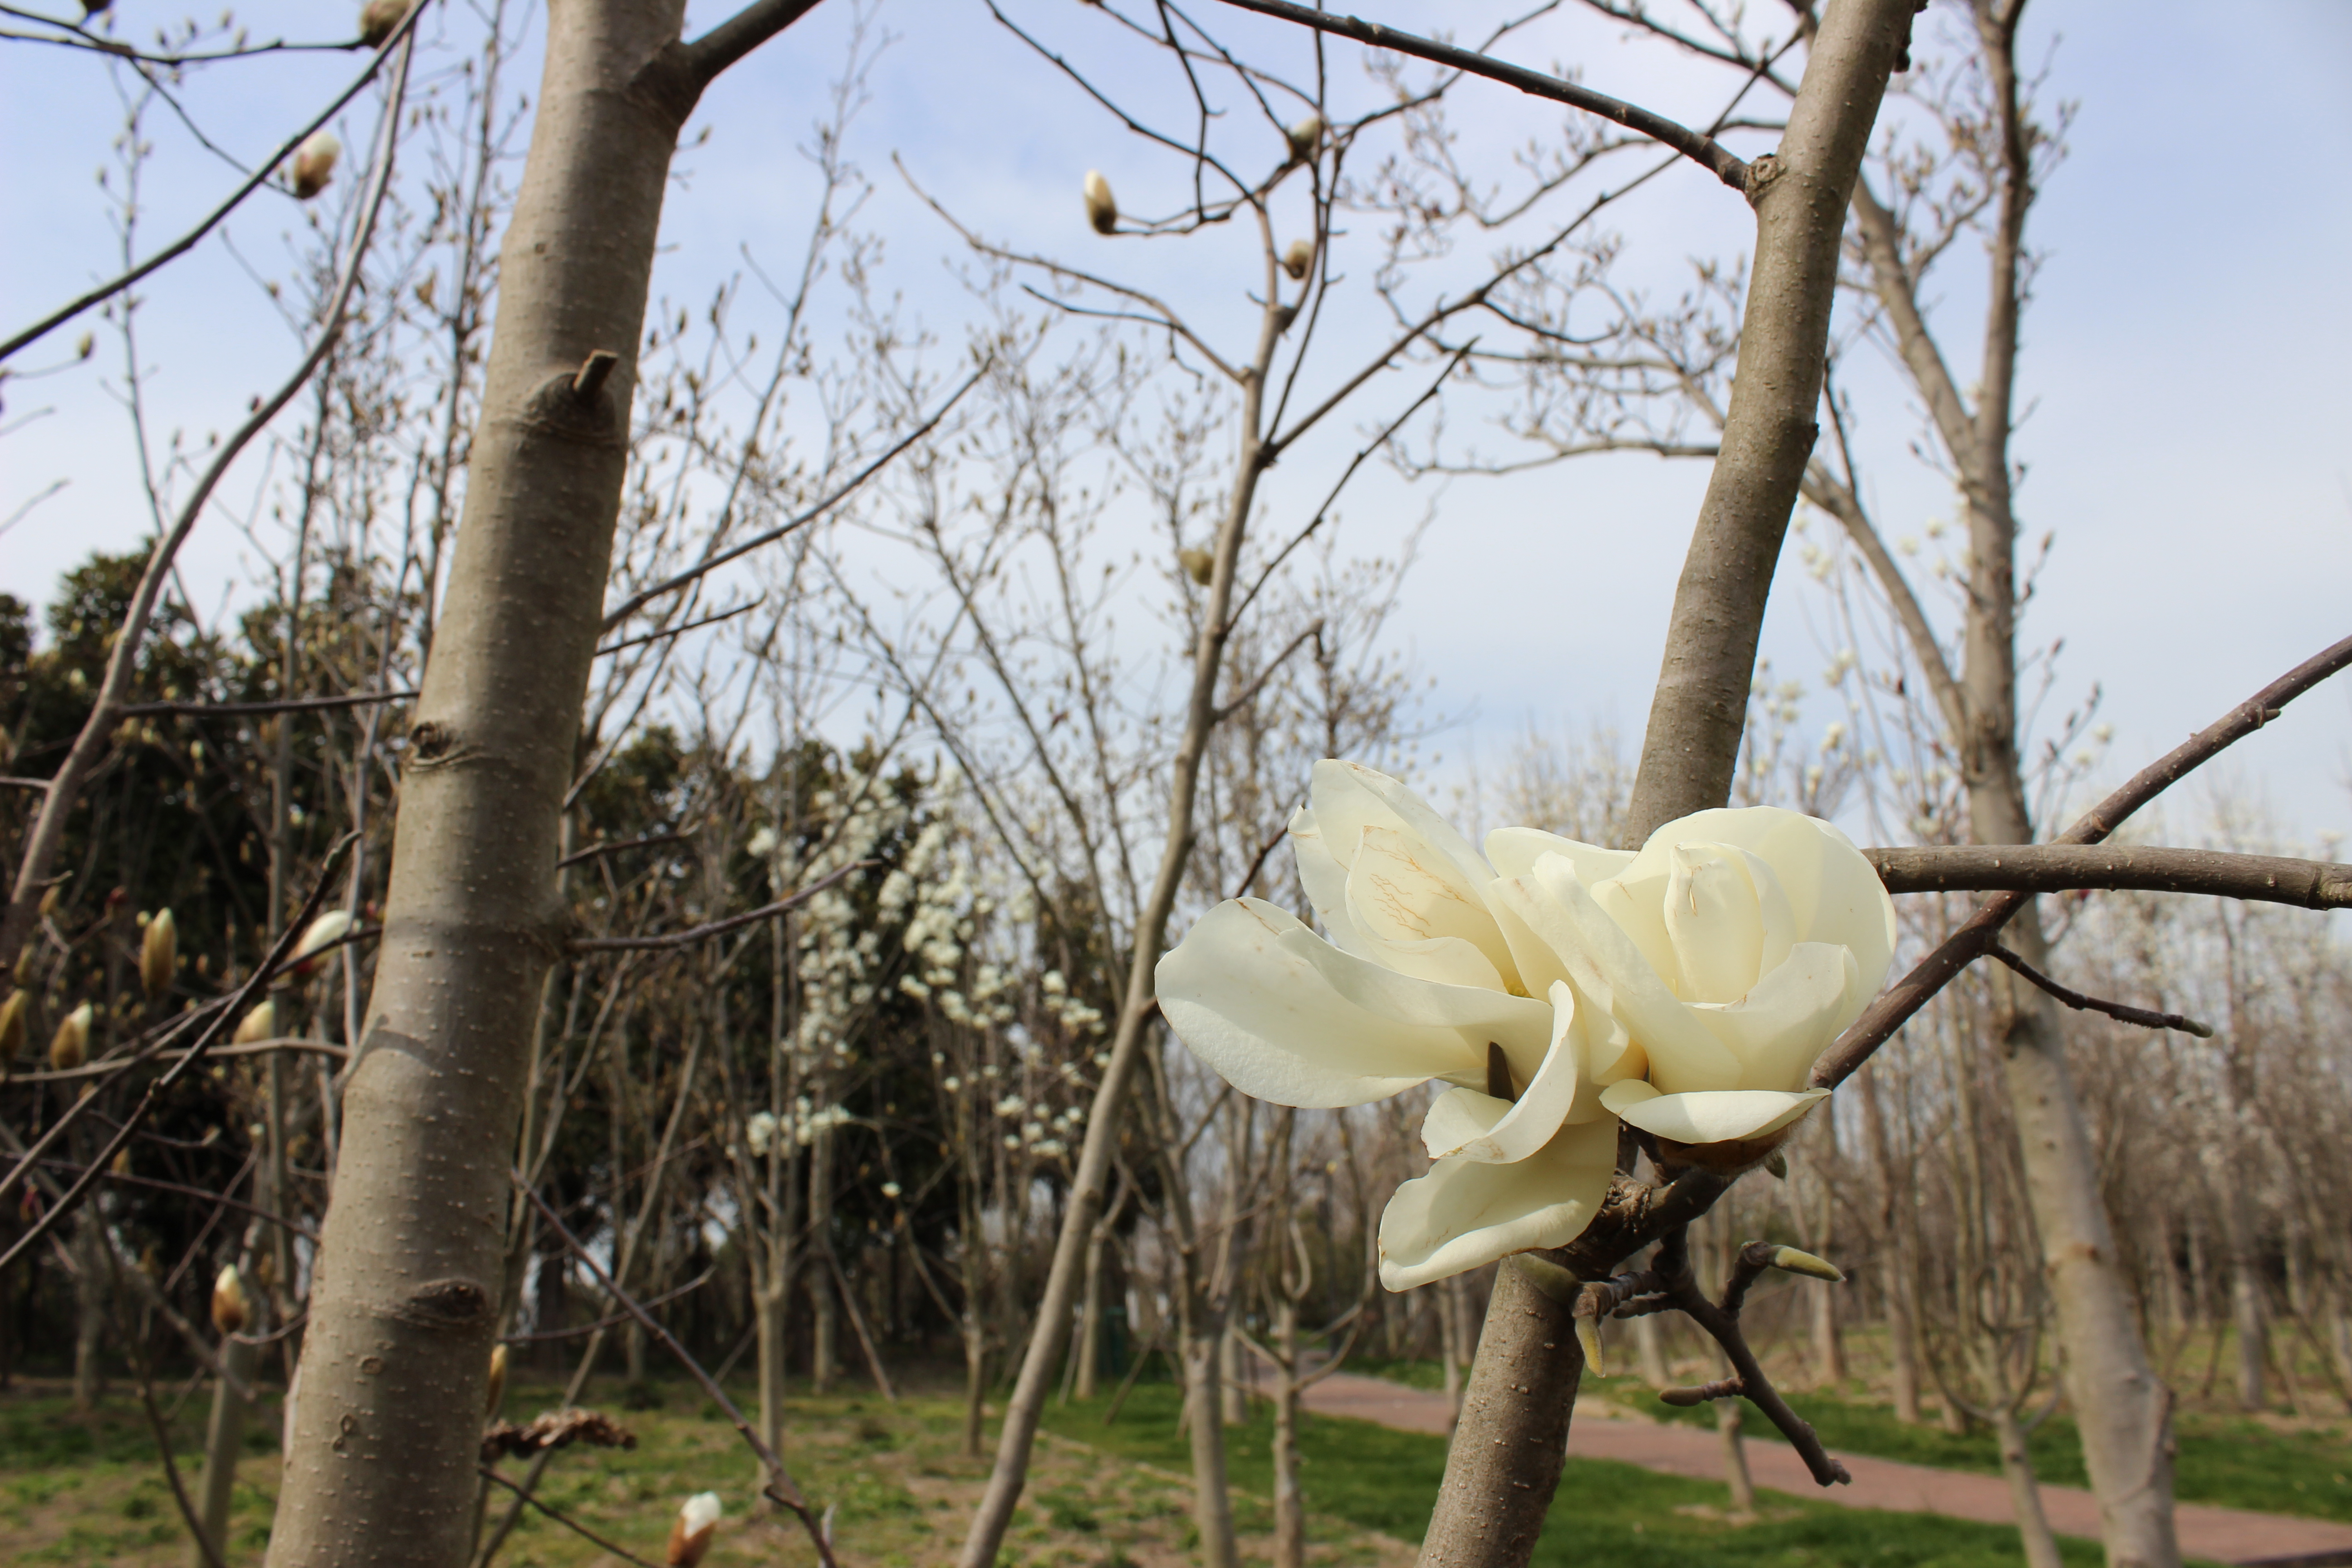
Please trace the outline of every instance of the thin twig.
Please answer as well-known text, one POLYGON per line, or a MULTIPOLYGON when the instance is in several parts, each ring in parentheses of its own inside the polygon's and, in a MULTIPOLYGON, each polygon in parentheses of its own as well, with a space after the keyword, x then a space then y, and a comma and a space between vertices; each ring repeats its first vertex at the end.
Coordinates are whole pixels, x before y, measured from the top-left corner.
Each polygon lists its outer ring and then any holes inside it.
POLYGON ((606 1551, 641 1568, 660 1568, 656 1564, 597 1534, 564 1513, 541 1500, 490 1467, 484 1465, 478 1467, 478 1472, 485 1479, 514 1493, 523 1502, 606 1551))
POLYGON ((763 1494, 796 1514, 825 1568, 838 1568, 824 1531, 779 1457, 761 1438, 731 1399, 693 1356, 672 1334, 622 1289, 595 1257, 570 1231, 519 1169, 513 1169, 511 1178, 556 1236, 589 1270, 611 1299, 621 1304, 637 1322, 664 1345, 730 1420, 768 1472, 763 1494))
MULTIPOLYGON (((149 1082, 140 1100, 85 1172, 0 1258, 2 1271, 76 1206, 164 1093, 176 1085, 205 1055, 235 1017, 240 1019, 317 914, 338 867, 358 837, 349 833, 329 852, 320 876, 297 920, 287 926, 267 957, 225 1006, 218 1008, 194 1045, 169 1069, 149 1082)), ((1 1198, 60 1131, 100 1097, 94 1091, 77 1101, 0 1184, 1 1198)), ((135 1061, 121 1069, 128 1072, 135 1061)))
POLYGON ((605 855, 624 852, 632 849, 688 841, 692 837, 691 833, 683 831, 650 836, 635 839, 598 844, 586 847, 559 860, 556 868, 560 870, 579 863, 605 855))
MULTIPOLYGON (((2281 716, 2285 704, 2352 663, 2352 637, 2347 637, 2288 672, 2134 777, 2086 813, 2053 842, 2062 845, 2096 845, 2163 790, 2239 740, 2281 716)), ((1850 1076, 1964 967, 1985 953, 2003 925, 2021 909, 2031 894, 2012 889, 1988 900, 1901 981, 1880 995, 1816 1061, 1808 1081, 1814 1087, 1833 1088, 1850 1076)))
POLYGON ((2124 1022, 2148 1029, 2177 1030, 2202 1038, 2213 1037, 2213 1027, 2182 1015, 2157 1011, 2095 998, 2066 986, 2041 972, 2004 944, 1992 941, 1988 953, 2070 1008, 2100 1013, 2124 1022))
POLYGON ((408 700, 419 696, 416 690, 397 690, 251 702, 169 701, 124 705, 119 711, 125 715, 235 716, 329 710, 408 700))
POLYGON ((782 900, 742 914, 667 935, 649 937, 578 939, 568 945, 572 952, 638 951, 677 948, 785 913, 854 873, 880 864, 877 860, 861 860, 846 865, 782 900))
MULTIPOLYGON (((586 1325, 562 1330, 502 1336, 501 1342, 512 1345, 556 1341, 586 1336, 633 1320, 629 1313, 624 1310, 586 1325)), ((711 1279, 713 1270, 707 1270, 690 1282, 657 1297, 648 1299, 642 1304, 648 1309, 667 1303, 698 1289, 711 1279)))
POLYGON ((56 1159, 42 1160, 43 1168, 81 1174, 95 1173, 109 1181, 173 1193, 218 1204, 253 1215, 317 1244, 319 1237, 310 1228, 278 1213, 191 1185, 131 1173, 115 1172, 103 1167, 88 1167, 56 1159))
POLYGON ((1640 107, 1531 69, 1492 59, 1483 54, 1421 37, 1349 16, 1340 16, 1279 0, 1223 0, 1229 5, 1344 37, 1370 47, 1415 57, 1499 82, 1531 95, 1550 99, 1604 118, 1652 139, 1710 170, 1727 187, 1747 194, 1749 164, 1713 138, 1640 107))
POLYGON ((1698 1288, 1690 1265, 1685 1231, 1675 1231, 1663 1242, 1653 1266, 1667 1286, 1664 1293, 1723 1348, 1741 1384, 1740 1393, 1781 1431, 1805 1462, 1813 1479, 1822 1486, 1851 1483, 1851 1472, 1826 1448, 1812 1426, 1789 1406, 1769 1378, 1747 1340, 1738 1318, 1746 1286, 1768 1264, 1772 1248, 1769 1243, 1751 1242, 1741 1249, 1738 1267, 1748 1270, 1745 1279, 1735 1274, 1736 1291, 1727 1287, 1723 1303, 1710 1301, 1698 1288), (1760 1251, 1764 1261, 1749 1264, 1760 1251))
POLYGON ((599 631, 609 632, 651 600, 693 583, 709 573, 756 549, 771 543, 815 521, 859 489, 873 476, 938 426, 961 399, 988 373, 994 361, 986 359, 930 417, 822 500, 786 522, 710 556, 696 565, 637 593, 604 616, 599 631))
POLYGON ((401 47, 427 7, 420 3, 414 5, 356 79, 320 114, 297 132, 226 200, 185 236, 117 278, 83 295, 0 344, 0 361, 136 282, 193 247, 289 159, 310 134, 323 127, 370 83, 394 52, 401 47))

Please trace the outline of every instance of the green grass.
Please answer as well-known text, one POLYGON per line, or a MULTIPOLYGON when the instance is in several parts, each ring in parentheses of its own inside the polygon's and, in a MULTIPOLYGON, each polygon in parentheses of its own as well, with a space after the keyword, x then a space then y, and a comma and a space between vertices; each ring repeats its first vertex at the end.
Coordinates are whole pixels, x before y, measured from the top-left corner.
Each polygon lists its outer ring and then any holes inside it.
MULTIPOLYGON (((2175 1418, 2179 1443, 2175 1492, 2179 1500, 2352 1522, 2352 1447, 2343 1430, 2287 1433, 2243 1417, 2186 1412, 2175 1418)), ((1899 1423, 1886 1405, 1827 1394, 1790 1393, 1786 1398, 1833 1449, 1937 1468, 1999 1474, 1995 1440, 1989 1430, 1953 1435, 1933 1425, 1899 1423)), ((2030 1437, 2029 1447, 2038 1478, 2048 1485, 2088 1486, 2074 1425, 2063 1413, 2045 1421, 2030 1437)), ((1665 1406, 1638 1377, 1587 1378, 1584 1390, 1655 1419, 1713 1426, 1712 1410, 1665 1406)), ((1436 1362, 1359 1362, 1350 1367, 1429 1390, 1442 1387, 1442 1370, 1436 1362)), ((1756 1440, 1785 1441, 1760 1415, 1751 1413, 1744 1429, 1756 1440)))
MULTIPOLYGON (((1763 1520, 1737 1525, 1713 1516, 1726 1501, 1723 1488, 1601 1460, 1570 1459, 1534 1563, 1542 1566, 1609 1561, 1622 1568, 1834 1568, 1861 1564, 1891 1568, 2008 1568, 2018 1555, 2014 1531, 1921 1515, 1852 1510, 1771 1494, 1763 1520)), ((1416 1542, 1424 1528, 1444 1471, 1445 1439, 1337 1418, 1316 1417, 1301 1432, 1302 1479, 1309 1510, 1416 1542)), ((1137 1388, 1116 1425, 1102 1426, 1099 1403, 1049 1409, 1047 1426, 1061 1435, 1180 1473, 1189 1472, 1189 1448, 1176 1434, 1177 1391, 1164 1384, 1137 1388)), ((1229 1470, 1234 1485, 1260 1512, 1271 1484, 1270 1417, 1262 1409, 1250 1424, 1228 1429, 1229 1470)), ((2067 1563, 2091 1568, 2102 1560, 2095 1543, 2063 1542, 2067 1563)))

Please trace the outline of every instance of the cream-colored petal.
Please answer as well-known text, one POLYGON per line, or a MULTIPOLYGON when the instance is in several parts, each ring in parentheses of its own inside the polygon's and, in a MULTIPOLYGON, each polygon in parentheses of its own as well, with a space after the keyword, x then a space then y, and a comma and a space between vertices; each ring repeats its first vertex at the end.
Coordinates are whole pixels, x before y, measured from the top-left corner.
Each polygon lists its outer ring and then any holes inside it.
POLYGON ((1475 987, 1506 993, 1513 990, 1507 980, 1475 945, 1457 938, 1444 937, 1417 942, 1388 942, 1358 931, 1353 950, 1357 955, 1403 975, 1443 984, 1475 987))
MULTIPOLYGON (((1423 840, 1398 829, 1375 824, 1362 827, 1347 877, 1347 914, 1352 928, 1365 937, 1418 952, 1426 943, 1465 942, 1484 956, 1487 969, 1500 977, 1501 988, 1517 989, 1517 975, 1507 946, 1478 888, 1455 865, 1423 840)), ((1405 971, 1459 984, 1476 983, 1450 973, 1432 973, 1407 963, 1405 971)))
POLYGON ((1521 1251, 1568 1244, 1586 1228, 1608 1192, 1616 1160, 1616 1123, 1607 1118, 1565 1128, 1539 1152, 1516 1163, 1494 1164, 1456 1158, 1439 1162, 1427 1175, 1401 1184, 1382 1216, 1380 1230, 1381 1276, 1384 1287, 1396 1292, 1462 1273, 1521 1251))
POLYGON ((1764 931, 1756 885, 1745 855, 1729 847, 1688 842, 1675 847, 1670 856, 1671 871, 1664 902, 1664 921, 1675 951, 1684 983, 1676 993, 1685 1002, 1723 1004, 1738 1001, 1759 977, 1764 931))
POLYGON ((1696 1016, 1742 1062, 1737 1080, 1709 1088, 1792 1090, 1801 1087, 1815 1059, 1849 1021, 1849 999, 1858 989, 1857 967, 1849 950, 1830 943, 1798 943, 1787 961, 1759 982, 1741 1001, 1724 1007, 1695 1006, 1696 1016))
POLYGON ((1549 856, 1538 863, 1533 879, 1535 898, 1513 906, 1545 940, 1559 945, 1580 994, 1589 1003, 1606 994, 1610 1013, 1626 1026, 1633 1044, 1645 1052, 1650 1078, 1671 1089, 1717 1088, 1738 1081, 1740 1061, 1677 999, 1624 929, 1604 912, 1595 895, 1577 880, 1568 861, 1549 856), (1575 971, 1586 963, 1598 972, 1599 985, 1588 984, 1575 971))
POLYGON ((1853 949, 1865 991, 1874 995, 1884 984, 1895 947, 1895 925, 1893 903, 1868 861, 1843 833, 1832 824, 1780 807, 1755 807, 1700 812, 1662 826, 1645 843, 1625 879, 1664 873, 1674 844, 1703 841, 1734 846, 1753 852, 1771 866, 1790 903, 1796 940, 1835 942, 1853 949))
POLYGON ((1671 875, 1670 869, 1637 877, 1630 870, 1617 878, 1588 886, 1594 903, 1624 932, 1670 993, 1679 998, 1687 991, 1677 950, 1664 919, 1671 875))
POLYGON ((1544 1049, 1553 1024, 1550 1005, 1495 991, 1419 981, 1334 949, 1275 904, 1247 899, 1218 904, 1156 968, 1157 993, 1170 1026, 1200 1058, 1244 1092, 1280 1104, 1333 1108, 1382 1098, 1435 1077, 1483 1083, 1489 1041, 1533 1058, 1544 1049))
POLYGON ((1421 840, 1455 865, 1475 886, 1492 879, 1493 870, 1454 827, 1399 781, 1361 764, 1326 759, 1316 763, 1310 773, 1309 798, 1318 821, 1335 858, 1342 867, 1352 868, 1359 835, 1363 827, 1374 826, 1394 828, 1421 840))
POLYGON ((1311 808, 1303 806, 1294 813, 1286 830, 1308 902, 1331 940, 1345 951, 1360 952, 1363 950, 1346 911, 1346 869, 1335 857, 1311 808))
POLYGON ((1572 994, 1565 984, 1553 988, 1554 1027, 1548 1053, 1529 1074, 1517 1061, 1510 1064, 1515 1081, 1525 1083, 1515 1102, 1466 1088, 1452 1089, 1433 1104, 1423 1121, 1423 1144, 1433 1160, 1457 1156, 1484 1163, 1507 1163, 1527 1159, 1544 1147, 1564 1124, 1587 1122, 1601 1116, 1598 1087, 1583 1073, 1584 1055, 1572 994))
POLYGON ((1568 857, 1580 879, 1589 887, 1621 874, 1634 860, 1634 852, 1607 849, 1530 827, 1514 826, 1494 829, 1485 839, 1485 854, 1499 878, 1528 876, 1538 859, 1549 852, 1568 857))
POLYGON ((1684 1144, 1708 1144, 1757 1138, 1788 1126, 1829 1095, 1826 1089, 1813 1089, 1792 1093, 1766 1090, 1721 1090, 1641 1096, 1631 1082, 1614 1085, 1602 1092, 1602 1102, 1625 1121, 1663 1139, 1684 1144))

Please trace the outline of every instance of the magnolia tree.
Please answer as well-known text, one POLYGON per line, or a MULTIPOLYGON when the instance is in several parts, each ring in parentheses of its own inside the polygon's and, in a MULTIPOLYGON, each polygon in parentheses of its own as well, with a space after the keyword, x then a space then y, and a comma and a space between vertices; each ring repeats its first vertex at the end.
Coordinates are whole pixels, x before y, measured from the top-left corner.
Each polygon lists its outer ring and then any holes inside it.
MULTIPOLYGON (((1192 93, 1205 69, 1254 100, 1247 155, 1224 156, 1202 99, 1194 139, 1158 137, 1185 164, 1191 198, 1137 221, 1098 174, 1072 182, 1095 237, 1180 243, 1227 225, 1251 234, 1239 326, 1080 264, 978 234, 938 205, 984 270, 1027 280, 1049 309, 1136 325, 1215 394, 1150 408, 1113 339, 1102 377, 1042 395, 1023 355, 1044 338, 998 321, 968 388, 988 383, 1005 481, 966 516, 929 448, 905 494, 950 628, 912 641, 880 630, 835 558, 811 547, 778 594, 778 624, 814 600, 839 612, 750 653, 793 665, 861 641, 905 712, 887 744, 817 766, 800 749, 824 699, 796 688, 774 777, 733 778, 723 679, 667 686, 661 672, 690 590, 720 561, 797 531, 806 512, 724 547, 737 497, 774 510, 790 487, 742 440, 719 520, 701 518, 631 445, 648 288, 678 129, 739 58, 809 8, 760 0, 691 40, 679 0, 574 0, 551 13, 530 150, 497 267, 499 307, 481 381, 488 221, 467 216, 416 623, 384 637, 368 704, 419 651, 380 934, 354 923, 364 878, 382 874, 362 832, 321 857, 306 905, 290 914, 293 855, 273 866, 269 940, 240 980, 134 1047, 168 1068, 102 1140, 85 1096, 13 1146, 2 1198, 78 1138, 7 1258, 64 1239, 110 1258, 91 1186, 152 1109, 242 1021, 276 1050, 261 1005, 271 978, 339 970, 343 1063, 313 1115, 333 1201, 324 1206, 290 1394, 272 1559, 456 1564, 480 1535, 482 1411, 496 1409, 534 1246, 586 1272, 646 1348, 674 1352, 762 1461, 763 1491, 833 1555, 819 1510, 781 1464, 784 1300, 812 1280, 820 1370, 838 1307, 887 1393, 887 1372, 824 1232, 839 1194, 827 1150, 857 1129, 844 1087, 892 1026, 915 1033, 946 1149, 921 1181, 954 1185, 961 1279, 921 1283, 962 1322, 970 1442, 992 1344, 980 1304, 993 1295, 1022 1356, 984 1498, 962 1548, 989 1568, 1081 1306, 1100 1294, 1105 1244, 1147 1166, 1182 1339, 1203 1551, 1235 1558, 1220 1417, 1254 1182, 1272 1193, 1273 1286, 1295 1310, 1313 1250, 1295 1229, 1302 1108, 1348 1108, 1440 1082, 1418 1138, 1433 1163, 1398 1188, 1377 1224, 1377 1274, 1401 1291, 1495 1268, 1496 1287, 1423 1558, 1433 1564, 1528 1562, 1559 1479, 1574 1392, 1607 1321, 1675 1311, 1720 1349, 1731 1375, 1679 1393, 1687 1402, 1745 1396, 1784 1429, 1824 1485, 1843 1471, 1774 1390, 1740 1326, 1745 1294, 1765 1269, 1836 1279, 1829 1260, 1787 1247, 1738 1247, 1703 1290, 1692 1226, 1824 1108, 1905 1020, 1978 957, 2018 978, 2002 1005, 2015 1122, 2066 1157, 2032 1173, 2042 1244, 2096 1249, 2104 1222, 2051 1023, 2058 1002, 2175 1028, 2179 1017, 2092 1002, 2038 970, 2031 900, 2092 886, 2345 902, 2341 868, 2219 853, 2092 850, 2164 787, 2352 658, 2342 644, 2261 691, 2042 847, 1859 851, 1837 828, 1769 806, 1732 809, 1765 599, 1800 493, 1835 511, 1860 486, 1815 456, 1850 213, 1885 240, 1856 178, 1916 8, 1908 0, 1849 0, 1797 13, 1797 35, 1735 63, 1789 99, 1775 150, 1747 159, 1700 130, 1542 72, 1278 0, 1223 0, 1318 34, 1317 70, 1285 83, 1226 52, 1195 20, 1106 24, 1145 38, 1192 93), (1405 307, 1403 280, 1444 236, 1394 165, 1351 184, 1360 140, 1490 82, 1582 115, 1570 156, 1539 171, 1547 193, 1628 146, 1754 214, 1736 336, 1676 369, 1709 401, 1711 468, 1630 796, 1591 843, 1520 826, 1473 845, 1396 778, 1338 759, 1393 739, 1341 653, 1361 621, 1342 604, 1278 588, 1282 565, 1324 525, 1340 489, 1478 352, 1447 335, 1483 313, 1544 336, 1517 312, 1548 258, 1566 257, 1607 193, 1405 307), (1179 694, 1164 711, 1118 715, 1104 694, 1109 600, 1070 586, 1087 556, 1059 462, 1059 432, 1108 404, 1097 433, 1165 519, 1179 694), (667 1226, 667 1170, 716 1075, 725 1103, 710 1115, 751 1293, 761 1388, 758 1421, 638 1299, 698 1227, 667 1226), (633 839, 578 847, 593 779, 642 744, 636 719, 665 690, 701 710, 708 822, 688 833, 667 805, 633 839), (1425 370, 1281 543, 1258 543, 1277 462, 1391 370, 1425 370), (569 1098, 598 1064, 613 1103, 605 1247, 589 1247, 548 1175, 569 1098), (1394 317, 1364 352, 1337 353, 1318 328, 1348 308, 1330 263, 1348 205, 1398 218, 1371 289, 1394 317), (1334 35, 1435 65, 1439 85, 1349 118, 1329 101, 1320 38, 1334 35), (1998 891, 1885 990, 1897 943, 1892 893, 1998 891), (1037 643, 1063 660, 1046 699, 999 589, 1017 546, 1061 599, 1037 643), (929 816, 890 763, 918 724, 960 759, 964 777, 929 816), (980 718, 941 694, 943 669, 1000 684, 1028 751, 972 744, 980 718), (1288 1109, 1210 1100, 1158 1069, 1161 1021, 1242 1094, 1288 1109), (1019 1246, 1041 1182, 1066 1198, 1049 1263, 1019 1246), (609 896, 580 900, 614 923, 582 938, 569 868, 595 861, 609 896), (1224 1163, 1222 1213, 1189 1185, 1206 1132, 1224 1163), (730 982, 767 959, 767 1016, 749 1026, 730 982), (612 860, 692 837, 695 847, 641 881, 612 860), (1286 816, 1304 906, 1267 868, 1286 816), (1167 952, 1181 903, 1235 891, 1167 952), (692 949, 696 968, 631 971, 628 954, 692 949), (674 1051, 640 1039, 633 1015, 683 1026, 674 1051), (1266 701, 1294 659, 1303 671, 1277 717, 1266 701), (371 992, 352 946, 380 936, 371 992), (604 640, 651 604, 653 633, 604 640), (1027 907, 999 905, 997 886, 1026 885, 1027 907)), ((361 26, 385 80, 381 135, 303 361, 174 513, 160 517, 84 719, 27 814, 0 959, 44 931, 77 799, 100 775, 131 704, 174 554, 234 453, 309 382, 334 349, 384 199, 416 15, 381 0, 361 26)), ((2162 1405, 2113 1270, 2079 1270, 2063 1328, 2112 1558, 2171 1564, 2162 1405)), ((1974 738, 1968 807, 1989 842, 2026 833, 2009 626, 1972 627, 1988 646, 1951 722, 1974 738)), ((2009 613, 2006 376, 1938 428, 1974 488, 1981 589, 2009 613)), ((214 1291, 218 1336, 293 1318, 291 1266, 245 1248, 214 1291)), ((209 1495, 231 1473, 243 1355, 184 1332, 219 1377, 209 1495)), ((62 1013, 46 1084, 81 1074, 110 1021, 88 1004, 62 1013)), ((356 736, 345 816, 358 829, 390 798, 373 720, 356 736)), ((715 451, 691 373, 648 394, 681 448, 715 451)), ((288 145, 289 190, 329 190, 337 152, 307 135, 288 145)), ((674 1561, 709 1551, 719 1510, 708 1493, 678 1514, 674 1561)), ((158 913, 136 967, 170 982, 176 922, 158 913)), ((2021 221, 2032 141, 2011 115, 2007 201, 2021 221)), ((1870 253, 1880 301, 1899 319, 1917 280, 1870 253)), ((1295 1454, 1282 1459, 1284 1562, 1301 1551, 1295 1454)), ((1286 1416, 1302 1368, 1294 1316, 1266 1357, 1281 1369, 1286 1416)), ((290 645, 275 663, 287 693, 323 666, 290 645)), ((1930 345, 1904 335, 1921 387, 1942 394, 1930 345)), ((1977 7, 1992 38, 2013 40, 2017 8, 1977 7)), ((280 731, 276 837, 294 829, 280 731)), ((918 1178, 885 1166, 894 1215, 918 1178)))

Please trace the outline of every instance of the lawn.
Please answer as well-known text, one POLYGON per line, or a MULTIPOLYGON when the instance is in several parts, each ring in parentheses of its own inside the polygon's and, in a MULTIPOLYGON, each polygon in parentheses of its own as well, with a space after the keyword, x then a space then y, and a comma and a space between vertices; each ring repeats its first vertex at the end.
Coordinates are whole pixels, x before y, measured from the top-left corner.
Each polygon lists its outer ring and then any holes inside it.
MULTIPOLYGON (((1768 1493, 1763 1519, 1740 1524, 1723 1519, 1724 1488, 1604 1461, 1570 1459, 1535 1562, 1539 1565, 1607 1562, 1618 1568, 1816 1568, 1864 1563, 1890 1568, 2005 1568, 2020 1561, 2014 1531, 1923 1515, 1853 1510, 1768 1493)), ((1302 1481, 1310 1508, 1346 1522, 1418 1542, 1443 1475, 1445 1440, 1342 1419, 1315 1418, 1301 1431, 1302 1481)), ((1115 1425, 1102 1426, 1100 1403, 1053 1408, 1046 1421, 1051 1431, 1175 1473, 1189 1473, 1189 1450, 1176 1432, 1177 1391, 1166 1384, 1138 1385, 1115 1425)), ((1238 1490, 1253 1495, 1244 1524, 1256 1523, 1270 1489, 1270 1417, 1261 1409, 1251 1423, 1228 1431, 1230 1473, 1238 1490)), ((2095 1543, 2063 1542, 2068 1563, 2092 1568, 2103 1560, 2095 1543)))
MULTIPOLYGON (((2179 1500, 2352 1522, 2352 1438, 2342 1426, 2292 1432, 2246 1417, 2190 1411, 2175 1416, 2179 1447, 2175 1492, 2179 1500)), ((1989 1431, 1952 1435, 1935 1426, 1898 1423, 1888 1405, 1822 1393, 1790 1393, 1787 1400, 1834 1449, 1946 1468, 2000 1473, 1995 1441, 1989 1431)), ((2042 1423, 2029 1442, 2037 1475, 2046 1484, 2087 1486, 2074 1425, 2061 1414, 2042 1423)), ((1665 1406, 1637 1376, 1587 1379, 1584 1393, 1654 1419, 1713 1426, 1713 1411, 1665 1406)), ((1443 1385, 1438 1363, 1363 1361, 1350 1368, 1429 1389, 1443 1385)), ((1769 1422, 1751 1411, 1744 1430, 1758 1440, 1783 1441, 1769 1422)))

